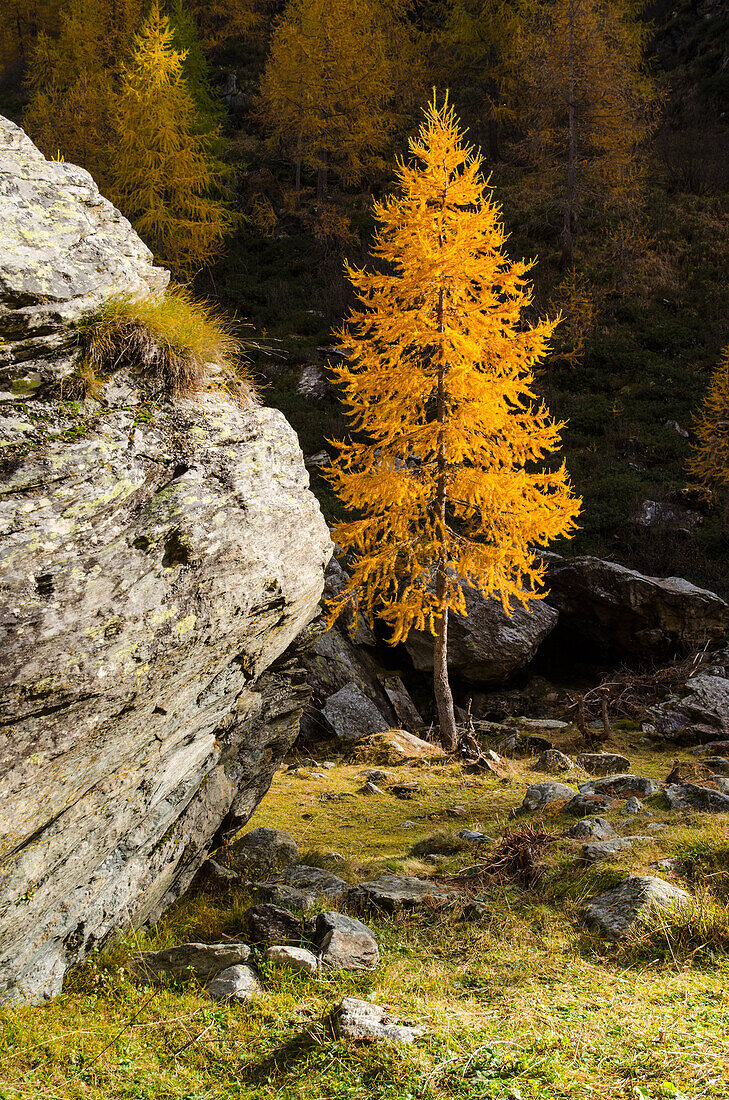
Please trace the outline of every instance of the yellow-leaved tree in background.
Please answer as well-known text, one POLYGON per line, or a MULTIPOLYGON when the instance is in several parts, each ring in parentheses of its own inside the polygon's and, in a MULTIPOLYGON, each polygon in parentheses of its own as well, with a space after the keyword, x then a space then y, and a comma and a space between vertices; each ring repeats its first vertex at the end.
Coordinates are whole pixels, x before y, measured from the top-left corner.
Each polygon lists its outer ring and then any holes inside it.
POLYGON ((302 163, 317 172, 319 197, 326 193, 328 169, 332 168, 346 183, 357 183, 385 151, 396 120, 392 107, 401 73, 408 70, 408 29, 398 17, 400 0, 291 0, 272 36, 271 50, 261 82, 260 111, 269 135, 295 162, 297 195, 300 189, 302 163))
POLYGON ((220 197, 224 170, 212 152, 213 132, 201 132, 196 104, 186 81, 183 68, 185 53, 174 47, 174 31, 155 3, 142 29, 136 38, 131 60, 122 67, 119 93, 114 112, 116 147, 113 163, 111 196, 155 253, 156 258, 184 277, 192 275, 216 254, 231 225, 231 215, 220 197))
POLYGON ((359 301, 338 336, 347 360, 332 369, 357 439, 341 443, 327 478, 355 518, 337 525, 332 536, 347 556, 352 579, 332 607, 332 617, 353 606, 390 624, 393 644, 405 640, 411 628, 430 630, 435 636, 434 683, 442 744, 451 751, 457 742, 447 663, 448 611, 465 613, 464 584, 501 598, 505 609, 537 598, 544 571, 536 548, 573 531, 581 502, 573 495, 564 465, 553 471, 542 469, 539 462, 558 449, 560 427, 532 391, 532 366, 545 355, 556 320, 525 323, 520 315, 533 301, 527 275, 533 263, 509 261, 498 208, 485 191, 480 155, 464 145, 453 110, 432 100, 418 138, 409 143, 414 163, 397 165, 400 194, 374 206, 380 227, 374 252, 381 270, 347 269, 359 301))
MULTIPOLYGON (((695 440, 688 464, 689 473, 706 487, 726 493, 729 488, 729 346, 723 350, 718 365, 712 376, 702 408, 694 423, 695 440)), ((723 526, 725 536, 729 535, 729 496, 726 496, 723 526)))

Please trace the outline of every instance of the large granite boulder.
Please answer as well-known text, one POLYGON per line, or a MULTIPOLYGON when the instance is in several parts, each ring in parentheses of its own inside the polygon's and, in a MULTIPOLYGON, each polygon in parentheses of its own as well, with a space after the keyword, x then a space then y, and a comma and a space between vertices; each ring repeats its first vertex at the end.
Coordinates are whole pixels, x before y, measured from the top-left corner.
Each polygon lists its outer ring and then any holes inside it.
POLYGON ((1 412, 0 563, 4 596, 0 610, 0 724, 8 733, 0 745, 0 998, 43 998, 59 991, 65 971, 121 925, 153 919, 186 888, 214 842, 232 834, 252 813, 296 735, 308 691, 289 647, 316 612, 331 546, 327 529, 311 492, 296 436, 280 412, 210 394, 195 400, 135 404, 131 383, 107 386, 103 401, 79 403, 71 410, 48 383, 73 369, 76 321, 109 295, 161 288, 166 278, 121 216, 99 196, 88 174, 68 165, 47 163, 16 127, 0 122, 0 374, 8 391, 26 394, 24 402, 6 402, 1 412))
POLYGON ((716 741, 729 736, 729 678, 701 672, 687 681, 681 697, 669 699, 649 709, 657 734, 669 741, 685 745, 716 741))
POLYGON ((587 643, 606 658, 662 659, 689 653, 708 643, 719 643, 729 628, 729 606, 717 595, 676 577, 660 578, 648 577, 616 563, 589 557, 566 559, 546 553, 548 603, 559 612, 559 641, 570 639, 581 646, 587 643))
MULTIPOLYGON (((506 683, 514 674, 529 664, 543 640, 548 636, 557 624, 558 615, 554 608, 539 600, 532 601, 527 610, 518 603, 509 617, 504 611, 500 599, 494 598, 486 599, 474 589, 468 587, 465 592, 467 613, 464 617, 453 613, 449 617, 448 660, 450 672, 471 684, 495 686, 506 683)), ((434 639, 428 632, 412 631, 405 645, 417 670, 432 672, 434 639)))

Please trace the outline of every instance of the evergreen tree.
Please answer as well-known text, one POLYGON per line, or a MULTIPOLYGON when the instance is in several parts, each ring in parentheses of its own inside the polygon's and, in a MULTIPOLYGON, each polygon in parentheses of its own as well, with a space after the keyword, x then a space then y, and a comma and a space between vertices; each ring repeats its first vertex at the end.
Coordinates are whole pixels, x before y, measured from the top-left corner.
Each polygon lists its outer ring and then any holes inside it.
POLYGON ((562 177, 562 265, 570 265, 584 205, 626 207, 638 188, 637 154, 649 128, 651 106, 657 95, 645 68, 643 53, 647 30, 638 18, 639 0, 550 0, 536 7, 520 42, 522 68, 531 98, 529 136, 527 144, 533 158, 562 177))
MULTIPOLYGON (((719 363, 712 376, 703 406, 694 423, 695 440, 688 466, 690 475, 709 488, 725 493, 729 487, 729 346, 722 351, 719 363)), ((724 515, 724 534, 729 533, 729 497, 727 497, 724 515)))
POLYGON ((533 366, 544 356, 556 321, 522 322, 521 315, 533 301, 526 276, 533 264, 508 260, 498 208, 484 191, 481 156, 464 146, 453 111, 432 101, 418 138, 409 144, 416 163, 398 166, 399 195, 374 206, 379 229, 374 255, 382 263, 383 273, 346 268, 359 301, 338 337, 347 359, 332 369, 358 440, 342 443, 327 477, 355 519, 337 525, 332 536, 348 557, 351 579, 331 610, 334 617, 352 607, 391 624, 393 644, 405 640, 411 628, 430 629, 435 636, 434 681, 442 744, 455 749, 455 720, 447 668, 448 611, 465 612, 464 585, 474 585, 486 596, 499 595, 507 612, 515 599, 525 605, 538 596, 544 570, 536 548, 573 531, 580 503, 572 494, 564 465, 552 472, 540 468, 539 461, 558 450, 560 427, 533 394, 533 366))
POLYGON ((392 102, 397 81, 395 66, 407 66, 408 35, 393 6, 377 0, 291 0, 274 32, 270 52, 261 85, 260 106, 266 128, 276 143, 293 159, 296 170, 296 191, 300 189, 302 163, 317 171, 319 196, 325 194, 328 170, 332 166, 346 183, 358 183, 372 166, 380 163, 396 121, 392 102))
POLYGON ((154 251, 157 258, 181 275, 192 274, 216 254, 231 224, 231 216, 216 192, 220 190, 223 169, 211 152, 211 135, 201 131, 199 115, 184 76, 184 54, 174 47, 174 31, 156 3, 136 40, 131 61, 122 67, 120 89, 115 112, 116 150, 114 160, 112 197, 154 251))

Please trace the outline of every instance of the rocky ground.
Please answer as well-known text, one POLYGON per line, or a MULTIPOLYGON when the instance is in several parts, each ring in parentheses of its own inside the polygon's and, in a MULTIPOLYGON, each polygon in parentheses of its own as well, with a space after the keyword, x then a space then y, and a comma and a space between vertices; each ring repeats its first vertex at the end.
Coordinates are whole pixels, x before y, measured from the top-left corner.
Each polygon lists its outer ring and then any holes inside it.
POLYGON ((328 758, 292 757, 240 840, 217 852, 190 892, 149 933, 127 937, 68 977, 63 995, 41 1008, 5 1008, 0 1022, 3 1098, 236 1097, 375 1098, 415 1097, 532 1100, 586 1097, 692 1100, 724 1096, 729 870, 724 756, 663 746, 620 722, 597 753, 588 753, 575 727, 533 722, 491 728, 481 741, 490 765, 474 770, 401 737, 382 735, 328 758))

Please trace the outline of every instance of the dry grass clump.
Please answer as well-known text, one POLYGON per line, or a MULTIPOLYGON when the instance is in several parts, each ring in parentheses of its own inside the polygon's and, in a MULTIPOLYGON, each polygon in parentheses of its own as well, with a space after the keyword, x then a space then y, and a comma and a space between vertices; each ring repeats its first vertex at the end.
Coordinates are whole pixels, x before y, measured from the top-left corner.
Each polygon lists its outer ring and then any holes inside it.
POLYGON ((229 321, 208 304, 194 298, 187 287, 173 286, 162 296, 137 300, 125 295, 112 297, 80 328, 80 339, 84 360, 95 373, 106 376, 123 368, 161 385, 166 393, 174 397, 188 397, 213 389, 220 389, 242 399, 253 399, 253 385, 245 369, 244 342, 233 332, 229 321))
POLYGON ((472 866, 461 872, 454 881, 477 887, 487 884, 489 879, 515 883, 527 887, 534 887, 543 879, 546 872, 545 854, 548 847, 558 839, 557 835, 543 830, 538 826, 527 825, 520 828, 505 828, 495 849, 489 850, 472 866))

